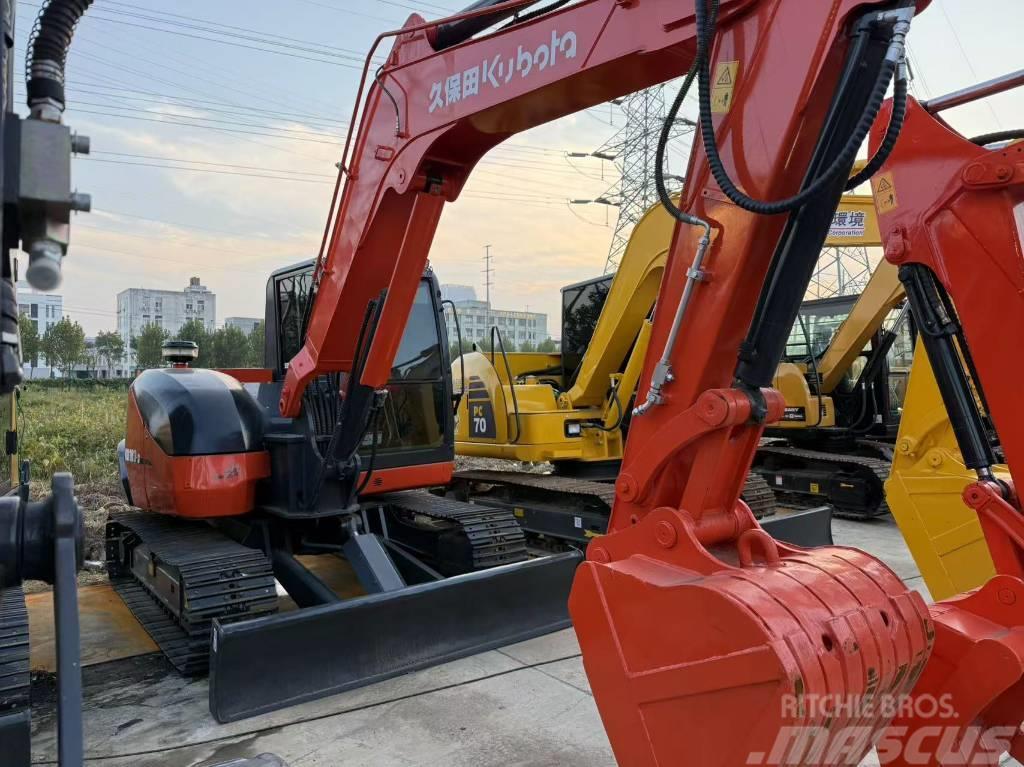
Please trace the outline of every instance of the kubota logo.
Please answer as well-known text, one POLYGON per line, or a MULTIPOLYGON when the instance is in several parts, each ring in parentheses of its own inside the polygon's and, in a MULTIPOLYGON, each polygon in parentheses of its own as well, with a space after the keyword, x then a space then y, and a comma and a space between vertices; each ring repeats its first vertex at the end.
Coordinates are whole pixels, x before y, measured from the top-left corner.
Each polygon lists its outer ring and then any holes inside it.
POLYGON ((450 75, 443 81, 436 82, 432 85, 429 97, 429 113, 479 96, 483 88, 499 89, 508 84, 517 76, 525 79, 556 65, 560 59, 576 59, 578 48, 577 35, 572 30, 562 35, 552 29, 550 43, 543 43, 532 51, 520 45, 515 53, 497 54, 490 60, 485 60, 480 64, 450 75))

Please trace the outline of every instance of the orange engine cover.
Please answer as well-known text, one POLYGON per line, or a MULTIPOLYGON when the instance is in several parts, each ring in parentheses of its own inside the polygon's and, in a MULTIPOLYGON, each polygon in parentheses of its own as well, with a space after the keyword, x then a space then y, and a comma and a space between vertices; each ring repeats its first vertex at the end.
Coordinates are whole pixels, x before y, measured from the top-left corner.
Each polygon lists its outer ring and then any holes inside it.
MULTIPOLYGON (((137 398, 136 387, 134 383, 129 393, 125 447, 125 465, 133 503, 144 510, 191 518, 206 518, 236 516, 247 513, 254 508, 257 481, 270 475, 269 454, 264 450, 198 455, 170 455, 161 445, 147 426, 137 398)), ((167 374, 171 371, 147 371, 136 383, 151 373, 167 374)), ((174 375, 186 375, 194 371, 185 370, 174 375)))

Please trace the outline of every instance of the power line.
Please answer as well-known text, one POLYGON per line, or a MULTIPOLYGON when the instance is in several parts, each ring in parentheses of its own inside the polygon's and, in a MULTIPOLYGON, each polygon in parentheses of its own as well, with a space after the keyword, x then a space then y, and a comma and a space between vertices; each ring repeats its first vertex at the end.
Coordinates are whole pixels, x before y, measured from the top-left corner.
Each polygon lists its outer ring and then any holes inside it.
POLYGON ((277 127, 263 123, 252 123, 229 119, 194 116, 186 114, 170 112, 155 112, 145 108, 90 101, 76 101, 74 106, 68 108, 73 110, 82 111, 77 105, 91 106, 114 110, 139 113, 149 115, 165 115, 169 117, 220 124, 257 128, 279 132, 302 135, 323 136, 326 131, 311 129, 277 127))
MULTIPOLYGON (((267 40, 261 40, 264 46, 252 45, 231 40, 223 40, 174 29, 165 29, 135 22, 112 18, 93 12, 87 17, 92 21, 103 22, 122 25, 135 28, 167 34, 260 52, 273 54, 281 56, 340 67, 356 71, 362 71, 362 66, 351 62, 353 57, 349 56, 343 61, 334 61, 324 56, 337 56, 340 54, 331 54, 319 53, 317 57, 305 55, 287 50, 279 50, 265 46, 277 44, 267 40)), ((23 0, 18 0, 18 4, 32 8, 38 11, 39 7, 23 0)), ((113 13, 125 13, 110 9, 98 9, 113 13)), ((170 25, 175 23, 168 21, 157 22, 170 25)))
POLYGON ((235 230, 222 229, 200 226, 195 224, 147 216, 143 216, 109 208, 94 208, 91 212, 101 217, 105 215, 117 218, 126 218, 138 220, 143 222, 168 226, 189 231, 207 232, 226 235, 244 239, 281 240, 282 236, 278 235, 272 236, 251 231, 240 232, 235 230))
POLYGON ((132 115, 111 114, 107 112, 84 109, 74 109, 73 111, 84 114, 100 115, 114 118, 135 120, 204 129, 228 133, 261 136, 285 140, 336 146, 342 146, 341 142, 319 140, 307 138, 301 138, 265 132, 234 129, 194 123, 143 117, 132 115))
MULTIPOLYGON (((88 95, 124 99, 146 103, 163 104, 175 104, 181 101, 181 106, 215 113, 232 114, 253 117, 264 116, 269 119, 288 120, 310 124, 315 123, 334 123, 329 129, 345 128, 348 126, 348 121, 328 117, 297 113, 290 113, 274 110, 267 110, 249 106, 239 106, 233 110, 209 106, 209 104, 223 103, 212 100, 198 99, 151 92, 152 96, 122 95, 133 92, 132 89, 111 87, 83 86, 71 82, 69 90, 72 94, 69 100, 73 103, 77 102, 75 95, 80 91, 88 95)), ((143 91, 133 91, 138 94, 143 91)))
POLYGON ((191 164, 268 172, 283 174, 291 174, 311 176, 322 178, 335 179, 334 174, 328 174, 269 167, 188 159, 155 155, 109 151, 103 150, 92 152, 90 156, 97 155, 108 155, 121 157, 191 164))
MULTIPOLYGON (((258 99, 260 103, 275 102, 287 109, 294 108, 269 92, 264 88, 260 90, 247 90, 230 83, 223 79, 211 76, 210 71, 223 71, 223 66, 212 66, 198 71, 193 62, 201 60, 192 55, 189 65, 193 72, 171 66, 165 61, 154 61, 138 54, 122 50, 110 44, 104 44, 102 48, 104 52, 108 52, 128 58, 132 66, 126 66, 80 49, 82 45, 91 46, 93 42, 76 37, 75 54, 133 77, 145 77, 147 87, 153 82, 161 83, 181 91, 215 97, 221 102, 238 105, 225 95, 225 91, 240 94, 244 97, 258 99), (187 78, 187 83, 178 82, 163 76, 167 71, 177 73, 187 78), (217 89, 215 91, 205 90, 194 86, 197 81, 217 89), (160 74, 155 74, 146 71, 142 64, 148 64, 156 68, 160 74)), ((113 79, 108 75, 86 73, 107 80, 113 79)), ((250 139, 255 145, 272 146, 250 139)), ((300 154, 292 151, 276 148, 291 154, 300 154)))
POLYGON ((297 0, 308 5, 327 9, 339 13, 351 15, 383 22, 386 24, 394 26, 401 22, 356 11, 331 5, 315 0, 297 0))
POLYGON ((316 179, 272 175, 268 174, 246 173, 231 171, 201 168, 185 167, 144 162, 137 162, 85 157, 79 159, 83 161, 132 166, 206 173, 220 175, 225 175, 285 181, 332 185, 330 181, 320 181, 316 179))
POLYGON ((124 13, 130 15, 141 15, 127 11, 116 11, 105 7, 112 5, 167 17, 171 17, 215 26, 259 36, 275 40, 283 40, 298 43, 302 45, 343 53, 354 57, 361 62, 365 57, 360 51, 282 35, 277 31, 270 33, 206 19, 175 13, 169 11, 144 8, 115 0, 104 0, 104 11, 124 13))

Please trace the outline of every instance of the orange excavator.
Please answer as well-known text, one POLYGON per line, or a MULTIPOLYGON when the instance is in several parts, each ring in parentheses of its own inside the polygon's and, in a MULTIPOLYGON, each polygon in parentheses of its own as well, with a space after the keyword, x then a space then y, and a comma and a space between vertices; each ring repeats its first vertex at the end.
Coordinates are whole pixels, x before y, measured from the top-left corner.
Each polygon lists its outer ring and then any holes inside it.
MULTIPOLYGON (((944 750, 1018 754, 1024 690, 1024 581, 1020 506, 1011 486, 993 481, 982 444, 967 460, 980 476, 964 496, 981 516, 999 575, 974 593, 929 607, 888 568, 868 553, 840 547, 799 549, 766 534, 739 496, 765 426, 783 417, 784 400, 770 385, 843 189, 873 177, 889 259, 899 262, 958 436, 973 445, 973 361, 991 365, 1004 303, 1020 309, 1020 242, 1014 219, 1024 173, 1012 155, 972 146, 908 98, 904 45, 913 19, 928 0, 559 0, 536 9, 536 0, 481 0, 451 20, 429 23, 414 15, 394 37, 394 48, 374 77, 343 160, 336 205, 315 270, 303 348, 288 363, 272 420, 292 445, 292 473, 258 459, 229 478, 224 456, 189 456, 200 477, 231 479, 236 485, 227 521, 244 515, 270 482, 310 518, 356 518, 365 471, 358 450, 380 411, 443 206, 458 197, 474 166, 488 151, 523 130, 688 72, 669 123, 695 80, 699 86, 700 130, 679 207, 657 180, 665 205, 677 219, 609 526, 577 569, 569 603, 589 679, 617 759, 623 765, 857 764, 876 743, 885 764, 952 764, 944 750), (313 402, 334 402, 340 412, 315 464, 300 426, 313 402), (853 162, 874 124, 873 159, 850 180, 853 162), (816 749, 796 761, 778 750, 795 739, 816 749), (292 485, 311 472, 320 507, 292 485), (978 738, 970 733, 1009 727, 1007 738, 978 738), (924 141, 896 143, 904 124, 924 141), (892 706, 902 701, 944 701, 944 706, 892 706), (940 724, 953 736, 923 741, 940 724), (980 263, 993 267, 985 279, 972 272, 980 263), (892 104, 882 109, 888 87, 895 82, 892 104)), ((257 633, 265 662, 246 667, 265 686, 309 700, 287 656, 303 658, 306 677, 324 673, 333 659, 310 648, 333 606, 233 624, 308 629, 257 633)), ((988 399, 997 428, 1013 429, 1014 378, 988 399)), ((387 607, 396 626, 415 603, 402 591, 368 597, 356 609, 387 607)), ((1008 460, 1024 458, 1024 433, 1002 435, 1008 460)), ((213 663, 235 632, 214 623, 213 663)), ((396 645, 384 630, 377 637, 385 653, 396 645)), ((225 391, 249 409, 229 380, 225 391)))

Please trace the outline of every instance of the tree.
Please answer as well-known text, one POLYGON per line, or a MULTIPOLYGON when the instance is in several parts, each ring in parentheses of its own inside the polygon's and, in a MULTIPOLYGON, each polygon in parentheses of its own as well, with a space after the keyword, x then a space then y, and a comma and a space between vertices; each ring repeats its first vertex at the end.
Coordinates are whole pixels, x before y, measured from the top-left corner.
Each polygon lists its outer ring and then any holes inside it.
POLYGON ((199 355, 192 366, 199 368, 214 368, 219 366, 226 367, 217 359, 213 343, 213 334, 207 332, 204 322, 200 319, 193 319, 186 322, 175 336, 175 340, 195 342, 199 348, 199 355))
POLYGON ((519 347, 519 352, 528 353, 537 351, 536 345, 531 341, 527 340, 522 343, 519 347))
POLYGON ((30 364, 33 368, 38 367, 40 348, 40 339, 36 322, 22 312, 19 316, 19 326, 21 341, 22 356, 24 361, 30 364))
POLYGON ((74 366, 84 360, 86 351, 85 334, 80 324, 65 317, 47 329, 42 340, 42 351, 51 367, 56 367, 64 376, 69 377, 74 366))
POLYGON ((547 338, 540 342, 537 347, 537 351, 543 353, 556 353, 558 349, 556 342, 549 338, 547 338))
POLYGON ((124 357, 125 346, 124 342, 120 335, 115 331, 111 332, 101 332, 97 334, 95 344, 96 353, 98 358, 104 362, 109 374, 111 368, 115 362, 120 360, 124 357))
POLYGON ((132 341, 132 346, 135 351, 137 367, 141 369, 156 368, 162 366, 162 346, 170 334, 159 325, 150 323, 143 328, 141 334, 132 341))
POLYGON ((228 369, 246 367, 250 356, 249 351, 249 339, 241 329, 231 326, 227 326, 218 330, 208 337, 210 345, 210 358, 215 361, 215 367, 228 369))
POLYGON ((261 320, 248 336, 248 352, 246 365, 250 367, 261 368, 266 365, 265 356, 265 323, 261 320))

